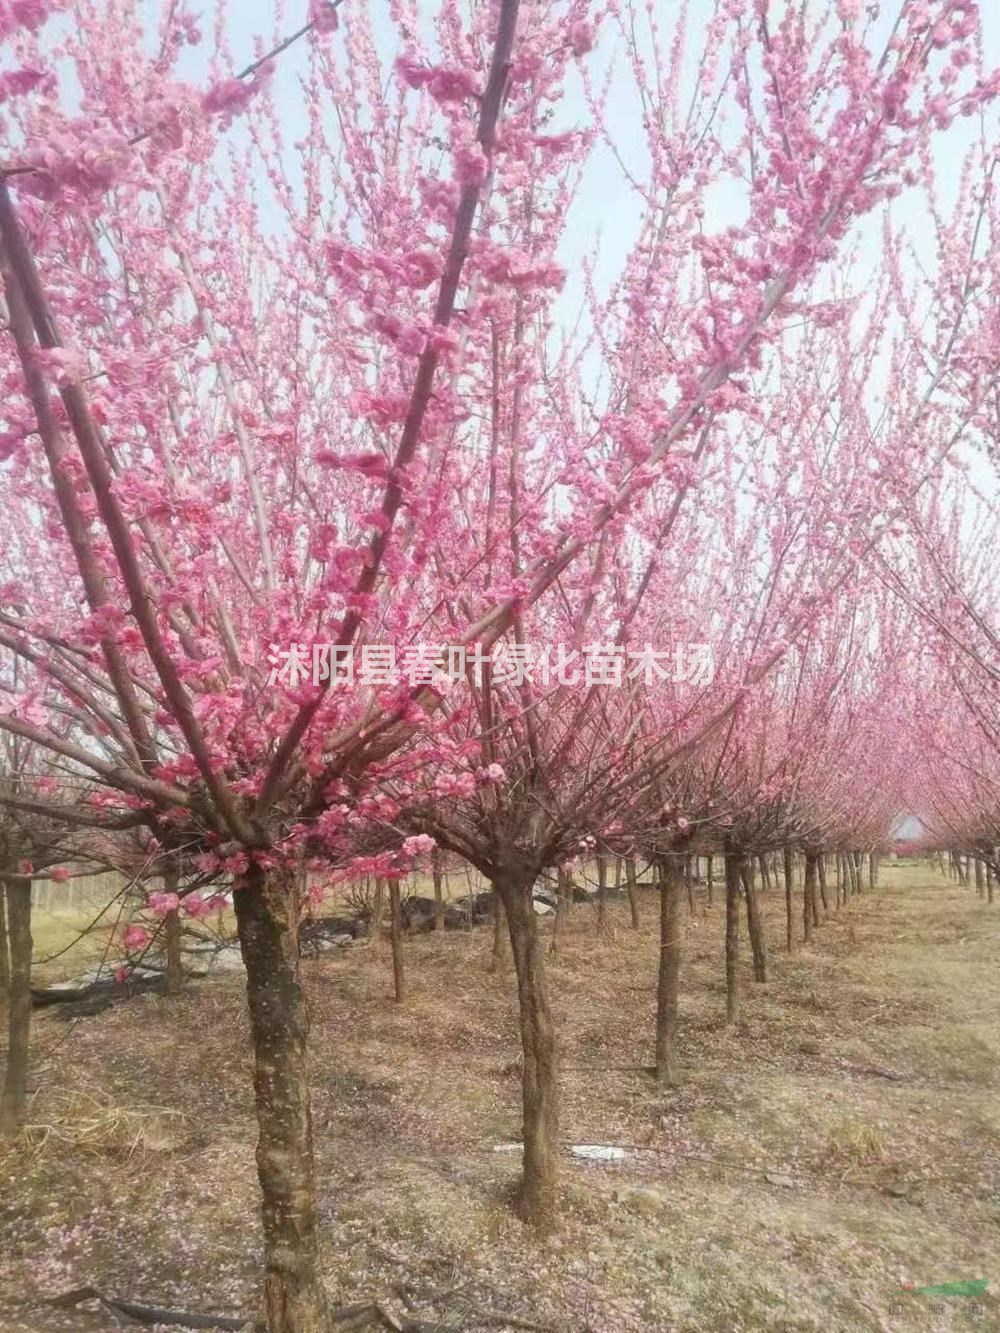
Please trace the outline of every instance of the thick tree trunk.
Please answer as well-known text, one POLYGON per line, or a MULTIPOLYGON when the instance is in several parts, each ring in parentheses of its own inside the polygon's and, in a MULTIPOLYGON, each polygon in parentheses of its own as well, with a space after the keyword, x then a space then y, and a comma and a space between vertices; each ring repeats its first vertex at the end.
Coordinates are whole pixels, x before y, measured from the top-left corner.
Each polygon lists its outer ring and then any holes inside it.
POLYGON ((786 844, 783 848, 783 870, 785 894, 786 932, 786 948, 789 953, 793 952, 795 944, 794 933, 793 886, 793 864, 791 848, 786 844))
POLYGON ((558 1063, 555 1032, 549 1004, 543 958, 532 900, 532 882, 510 874, 493 881, 505 907, 517 981, 523 1061, 522 1101, 523 1105, 523 1173, 519 1199, 520 1211, 525 1220, 542 1229, 548 1229, 555 1220, 558 1203, 558 1063))
POLYGON ((398 879, 390 879, 389 884, 391 947, 394 993, 395 1002, 402 1002, 404 995, 404 965, 402 941, 401 902, 400 885, 398 879))
POLYGON ((752 953, 754 982, 767 982, 766 946, 764 933, 762 909, 757 891, 754 870, 754 859, 752 855, 743 859, 742 876, 746 905, 748 931, 752 953))
POLYGON ((726 897, 726 925, 725 948, 726 982, 726 1024, 733 1025, 739 1021, 740 1008, 739 947, 740 923, 740 887, 742 868, 742 854, 735 848, 727 845, 724 854, 726 897))
POLYGON ((313 1152, 307 1059, 308 1013, 299 975, 298 923, 299 907, 294 871, 264 871, 253 867, 233 894, 238 931, 247 977, 247 993, 254 1050, 256 1106, 259 1131, 257 1162, 262 1198, 265 1269, 263 1300, 267 1333, 327 1333, 327 1302, 321 1279, 316 1230, 313 1152))
POLYGON ((439 850, 435 849, 432 853, 432 865, 433 887, 435 903, 435 930, 440 931, 444 930, 443 868, 439 850))
POLYGON ((681 957, 679 915, 681 865, 679 855, 669 854, 658 859, 660 902, 660 951, 657 988, 657 1009, 655 1043, 655 1060, 657 1081, 673 1085, 677 1080, 676 1051, 676 1034, 678 1015, 679 978, 681 957))
POLYGON ((816 852, 806 851, 805 873, 803 885, 803 912, 804 942, 809 943, 811 939, 815 915, 817 864, 818 858, 816 852))
POLYGON ((633 929, 638 930, 640 926, 640 916, 636 880, 636 862, 634 857, 628 857, 625 862, 626 872, 626 881, 631 917, 631 922, 633 929))
POLYGON ((506 911, 504 903, 499 894, 494 889, 493 914, 493 939, 490 959, 487 969, 488 973, 503 972, 506 958, 505 938, 509 932, 505 930, 506 922, 506 911))
POLYGON ((868 855, 868 871, 869 887, 872 891, 876 888, 878 881, 878 859, 875 852, 871 851, 868 855))
POLYGON ((8 881, 5 887, 9 968, 7 1017, 8 1047, 3 1089, 0 1095, 0 1134, 13 1134, 23 1122, 26 1108, 31 1006, 31 969, 32 947, 31 924, 31 881, 20 882, 8 881))
POLYGON ((708 906, 712 908, 713 904, 714 874, 714 859, 713 854, 706 855, 706 868, 707 888, 708 906))

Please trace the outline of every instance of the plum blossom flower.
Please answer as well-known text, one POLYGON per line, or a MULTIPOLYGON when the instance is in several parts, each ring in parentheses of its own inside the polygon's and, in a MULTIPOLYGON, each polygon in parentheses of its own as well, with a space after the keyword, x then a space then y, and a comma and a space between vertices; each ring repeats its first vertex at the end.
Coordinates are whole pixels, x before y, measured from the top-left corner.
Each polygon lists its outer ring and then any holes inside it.
POLYGON ((339 19, 336 6, 331 0, 310 0, 309 11, 309 20, 313 26, 314 31, 318 33, 327 33, 335 31, 339 26, 339 19))
POLYGON ((134 952, 143 949, 149 942, 151 938, 150 934, 145 928, 132 924, 125 928, 122 937, 123 946, 130 952, 134 952))
POLYGON ((168 893, 155 891, 149 894, 147 901, 148 909, 155 915, 161 917, 166 915, 170 912, 177 910, 180 904, 180 899, 178 894, 172 892, 168 893))
POLYGON ((593 49, 595 42, 594 26, 585 21, 581 20, 570 25, 569 34, 569 43, 574 56, 580 57, 593 49))
POLYGON ((401 849, 409 856, 415 857, 432 851, 436 845, 434 838, 426 834, 422 834, 405 838, 401 849))

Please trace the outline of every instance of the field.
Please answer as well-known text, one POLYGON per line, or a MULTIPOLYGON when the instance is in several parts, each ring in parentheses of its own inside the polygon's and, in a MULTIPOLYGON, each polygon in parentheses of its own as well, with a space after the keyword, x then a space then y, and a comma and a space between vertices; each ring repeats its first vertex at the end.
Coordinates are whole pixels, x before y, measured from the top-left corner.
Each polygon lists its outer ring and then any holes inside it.
MULTIPOLYGON (((609 907, 610 932, 598 938, 590 906, 574 909, 549 972, 564 1047, 562 1139, 624 1147, 621 1164, 565 1160, 565 1216, 556 1235, 536 1242, 507 1206, 518 1160, 493 1148, 519 1138, 519 1047, 510 963, 490 973, 490 931, 407 940, 407 1001, 394 1004, 387 945, 371 943, 303 964, 312 1010, 312 1074, 321 1214, 329 1287, 338 1304, 377 1300, 432 1329, 544 1329, 567 1333, 738 1333, 742 1330, 992 1330, 1000 1325, 1000 912, 925 867, 882 867, 882 884, 826 919, 810 948, 784 953, 783 901, 765 894, 771 979, 755 985, 744 957, 744 1022, 725 1029, 721 893, 710 908, 701 885, 686 930, 681 1009, 682 1083, 663 1091, 650 1078, 657 945, 653 894, 642 895, 643 925, 637 937, 620 902, 609 907), (983 1296, 922 1296, 903 1287, 989 1278, 983 1296)), ((90 1285, 109 1296, 179 1309, 235 1314, 248 1309, 260 1260, 249 1043, 239 978, 190 984, 178 999, 146 996, 71 1024, 47 1012, 35 1023, 35 1092, 24 1137, 0 1158, 0 1327, 7 1333, 90 1332, 118 1327, 111 1316, 47 1303, 66 1289, 90 1285)))

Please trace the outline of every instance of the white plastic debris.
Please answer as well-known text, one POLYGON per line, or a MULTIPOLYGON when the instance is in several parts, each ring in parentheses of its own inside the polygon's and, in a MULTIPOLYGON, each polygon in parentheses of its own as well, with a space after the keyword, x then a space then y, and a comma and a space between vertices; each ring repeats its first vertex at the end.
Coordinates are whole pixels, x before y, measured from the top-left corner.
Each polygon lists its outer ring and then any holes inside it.
POLYGON ((576 1157, 594 1161, 615 1162, 625 1160, 625 1150, 619 1147, 606 1145, 572 1145, 570 1151, 576 1157))
POLYGON ((508 1153, 521 1152, 523 1149, 523 1144, 519 1142, 513 1143, 505 1143, 494 1145, 493 1151, 497 1153, 508 1153))

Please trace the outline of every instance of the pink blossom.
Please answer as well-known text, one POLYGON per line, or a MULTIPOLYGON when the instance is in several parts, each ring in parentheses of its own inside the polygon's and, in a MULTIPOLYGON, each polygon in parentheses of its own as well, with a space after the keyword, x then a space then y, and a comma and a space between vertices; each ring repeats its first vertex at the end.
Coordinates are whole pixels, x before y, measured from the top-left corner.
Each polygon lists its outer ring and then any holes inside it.
POLYGON ((126 950, 133 952, 141 950, 149 943, 151 936, 146 929, 138 925, 130 924, 122 933, 122 942, 126 950))
POLYGON ((64 867, 55 867, 50 872, 50 877, 53 882, 58 883, 62 883, 66 882, 71 878, 71 874, 68 868, 64 867))
POLYGON ((489 168, 488 159, 482 148, 477 142, 460 148, 456 151, 455 156, 456 177, 463 187, 481 185, 486 178, 489 168))
POLYGON ((327 33, 335 31, 339 26, 339 19, 336 6, 331 0, 310 0, 309 19, 317 33, 327 33))
POLYGON ((244 80, 229 78, 213 86, 202 98, 202 107, 207 115, 223 115, 229 118, 245 109, 260 86, 257 80, 244 80))
POLYGON ((414 857, 431 852, 436 845, 434 838, 426 834, 421 834, 406 838, 402 845, 402 850, 409 856, 414 857))
POLYGON ((181 908, 184 914, 193 920, 202 919, 212 914, 211 900, 205 899, 197 895, 189 895, 182 900, 181 908))
POLYGON ((147 901, 148 908, 155 915, 161 917, 166 915, 170 912, 177 910, 180 904, 180 899, 177 893, 155 891, 149 894, 147 901))
POLYGON ((587 53, 594 47, 595 37, 593 26, 585 21, 581 20, 571 24, 569 31, 570 46, 574 55, 579 57, 587 53))

